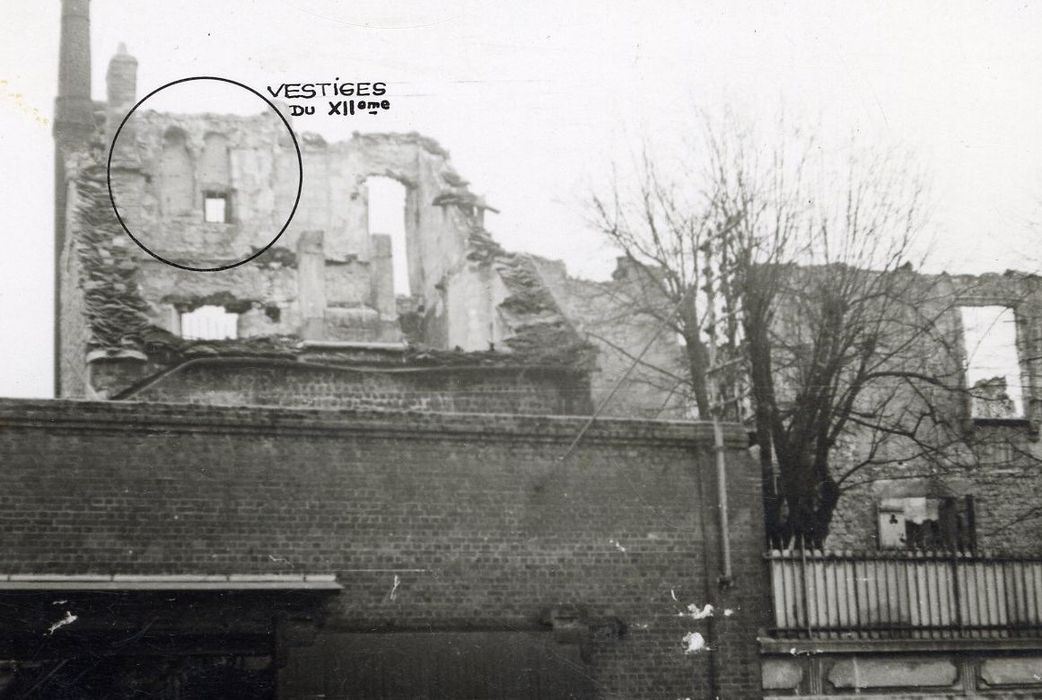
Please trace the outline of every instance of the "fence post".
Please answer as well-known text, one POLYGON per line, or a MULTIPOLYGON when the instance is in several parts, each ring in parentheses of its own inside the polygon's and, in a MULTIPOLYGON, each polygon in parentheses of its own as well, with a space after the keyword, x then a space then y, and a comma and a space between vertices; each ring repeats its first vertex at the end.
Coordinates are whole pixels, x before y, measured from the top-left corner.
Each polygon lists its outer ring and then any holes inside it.
POLYGON ((809 639, 813 637, 813 628, 811 620, 809 605, 809 599, 806 552, 805 540, 802 536, 800 540, 801 568, 803 607, 808 638, 809 639))
POLYGON ((949 552, 953 585, 953 591, 955 599, 953 612, 955 617, 955 624, 958 630, 960 638, 963 634, 964 628, 962 611, 961 590, 959 578, 960 573, 959 560, 959 552, 955 549, 951 549, 949 552))

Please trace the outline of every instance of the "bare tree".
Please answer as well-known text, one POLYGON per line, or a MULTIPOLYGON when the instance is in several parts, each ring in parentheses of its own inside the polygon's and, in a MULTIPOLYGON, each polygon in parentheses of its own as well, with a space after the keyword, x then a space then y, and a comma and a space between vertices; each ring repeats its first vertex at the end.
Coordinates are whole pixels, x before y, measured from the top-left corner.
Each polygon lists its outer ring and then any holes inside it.
POLYGON ((959 295, 945 277, 918 274, 922 261, 915 242, 923 223, 922 189, 909 161, 886 154, 860 154, 852 146, 841 173, 815 167, 820 148, 797 132, 784 132, 766 147, 738 127, 714 127, 707 121, 699 147, 672 167, 646 154, 640 160, 634 189, 614 184, 608 195, 591 197, 593 223, 640 272, 625 301, 630 311, 654 318, 683 339, 690 393, 700 416, 748 420, 761 454, 769 536, 776 542, 802 541, 822 547, 841 493, 866 484, 889 465, 912 465, 903 474, 933 474, 973 462, 974 453, 961 420, 968 389, 964 385, 962 340, 954 312, 959 295))

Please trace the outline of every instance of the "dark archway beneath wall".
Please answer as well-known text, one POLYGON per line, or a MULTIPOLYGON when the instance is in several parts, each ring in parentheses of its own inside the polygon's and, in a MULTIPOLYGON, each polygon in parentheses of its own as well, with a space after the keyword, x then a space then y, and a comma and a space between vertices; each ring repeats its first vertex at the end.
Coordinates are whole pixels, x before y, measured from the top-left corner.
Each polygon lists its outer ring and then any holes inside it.
POLYGON ((220 588, 229 584, 206 581, 187 589, 173 577, 169 580, 136 582, 128 589, 118 582, 89 583, 90 591, 76 581, 63 581, 47 589, 46 584, 7 582, 0 594, 0 700, 17 698, 80 699, 87 698, 157 698, 161 700, 264 700, 276 697, 279 629, 284 620, 306 620, 308 625, 322 618, 324 594, 333 592, 335 583, 318 590, 273 589, 271 583, 233 582, 229 585, 255 586, 249 589, 220 588), (8 589, 17 584, 22 590, 8 589))
POLYGON ((82 700, 86 698, 155 698, 163 700, 263 700, 276 697, 273 676, 273 658, 269 655, 242 656, 211 654, 131 654, 113 655, 90 652, 76 655, 8 663, 7 669, 0 668, 0 698, 45 698, 55 700, 82 700))

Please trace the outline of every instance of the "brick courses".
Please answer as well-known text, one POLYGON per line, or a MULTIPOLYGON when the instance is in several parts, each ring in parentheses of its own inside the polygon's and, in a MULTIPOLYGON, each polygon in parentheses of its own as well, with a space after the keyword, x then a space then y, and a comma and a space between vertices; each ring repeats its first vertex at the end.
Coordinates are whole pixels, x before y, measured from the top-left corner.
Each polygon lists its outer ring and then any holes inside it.
POLYGON ((756 637, 765 610, 758 468, 743 450, 744 436, 738 429, 727 431, 732 544, 737 584, 726 592, 717 591, 719 544, 709 426, 694 423, 609 420, 595 422, 569 459, 560 460, 584 419, 538 416, 247 408, 106 402, 0 400, 0 448, 5 486, 0 492, 3 574, 205 574, 336 573, 345 590, 333 601, 332 630, 393 630, 544 629, 549 609, 559 605, 579 606, 592 626, 588 670, 603 695, 611 697, 706 697, 710 654, 720 655, 720 698, 759 697, 756 637), (681 617, 687 605, 709 602, 718 609, 712 652, 685 656, 681 639, 688 630, 708 634, 707 621, 681 617), (618 620, 622 635, 605 634, 618 620))

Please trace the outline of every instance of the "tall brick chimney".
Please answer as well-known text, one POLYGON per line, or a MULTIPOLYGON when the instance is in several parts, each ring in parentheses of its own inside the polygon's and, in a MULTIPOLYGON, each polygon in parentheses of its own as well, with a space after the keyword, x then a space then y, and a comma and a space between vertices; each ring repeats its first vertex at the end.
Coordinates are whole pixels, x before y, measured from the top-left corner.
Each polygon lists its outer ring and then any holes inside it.
POLYGON ((89 0, 62 0, 58 91, 55 106, 53 131, 57 146, 66 150, 86 145, 93 129, 93 105, 91 95, 91 77, 89 0))
POLYGON ((61 314, 62 310, 61 287, 61 257, 65 247, 67 207, 67 191, 65 157, 68 153, 87 147, 94 127, 91 81, 89 0, 62 0, 58 88, 54 111, 53 134, 55 142, 55 196, 54 209, 55 231, 54 320, 54 392, 56 397, 61 396, 61 314))

